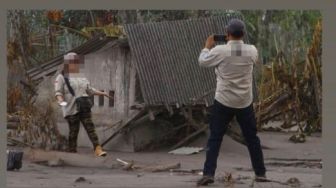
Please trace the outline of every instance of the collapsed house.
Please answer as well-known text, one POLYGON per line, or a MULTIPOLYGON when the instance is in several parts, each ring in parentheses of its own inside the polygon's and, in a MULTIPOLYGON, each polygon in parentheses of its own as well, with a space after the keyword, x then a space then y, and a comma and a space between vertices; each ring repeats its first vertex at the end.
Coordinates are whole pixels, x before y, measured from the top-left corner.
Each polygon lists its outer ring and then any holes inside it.
MULTIPOLYGON (((110 93, 113 99, 109 99, 98 96, 93 96, 94 105, 92 109, 93 118, 99 138, 105 149, 125 151, 138 151, 158 145, 162 145, 165 141, 174 148, 181 146, 207 129, 207 108, 212 105, 216 83, 214 69, 201 68, 198 64, 198 55, 204 44, 205 39, 211 34, 222 33, 229 20, 238 15, 228 15, 219 17, 151 23, 145 23, 125 25, 126 38, 117 38, 105 36, 98 36, 71 50, 72 51, 84 56, 85 65, 84 72, 94 88, 110 93)), ((28 71, 30 78, 39 84, 39 95, 45 98, 52 98, 53 88, 53 82, 57 74, 62 70, 63 54, 39 66, 28 71)), ((62 134, 67 135, 68 127, 58 108, 57 123, 58 128, 62 134)), ((78 143, 79 146, 92 146, 85 132, 81 127, 78 143)), ((253 91, 256 97, 256 86, 253 91)))

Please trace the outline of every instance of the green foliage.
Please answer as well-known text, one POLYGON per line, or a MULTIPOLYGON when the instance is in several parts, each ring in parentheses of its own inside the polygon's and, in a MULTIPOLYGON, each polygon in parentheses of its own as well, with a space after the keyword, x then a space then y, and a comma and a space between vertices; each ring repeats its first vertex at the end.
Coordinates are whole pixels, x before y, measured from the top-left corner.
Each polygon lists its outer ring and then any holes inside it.
MULTIPOLYGON (((248 31, 249 42, 256 45, 260 52, 260 56, 264 63, 268 63, 282 51, 284 55, 289 63, 293 58, 303 58, 307 47, 310 43, 312 39, 313 27, 321 17, 320 11, 308 10, 301 11, 293 10, 243 10, 239 11, 229 10, 58 10, 61 14, 60 20, 51 20, 48 16, 48 10, 9 10, 7 15, 8 19, 8 23, 7 32, 10 40, 17 41, 17 44, 22 44, 25 49, 31 49, 25 51, 27 57, 28 67, 33 66, 40 62, 44 62, 49 59, 72 48, 86 41, 84 38, 77 34, 84 28, 91 27, 103 27, 107 25, 120 25, 129 23, 146 22, 156 22, 168 20, 175 20, 226 15, 234 13, 241 13, 244 17, 248 31), (52 24, 62 26, 55 29, 52 24), (297 57, 292 56, 294 51, 297 57), (19 40, 21 36, 23 40, 19 40)), ((23 51, 19 52, 22 56, 23 51)))
POLYGON ((315 25, 320 18, 321 20, 321 15, 320 11, 308 10, 260 10, 256 11, 246 10, 241 11, 245 19, 249 34, 250 43, 255 44, 259 50, 262 59, 264 63, 268 63, 281 52, 283 52, 287 62, 291 62, 295 58, 303 59, 305 55, 307 48, 311 42, 315 25), (294 53, 296 57, 292 57, 294 53))

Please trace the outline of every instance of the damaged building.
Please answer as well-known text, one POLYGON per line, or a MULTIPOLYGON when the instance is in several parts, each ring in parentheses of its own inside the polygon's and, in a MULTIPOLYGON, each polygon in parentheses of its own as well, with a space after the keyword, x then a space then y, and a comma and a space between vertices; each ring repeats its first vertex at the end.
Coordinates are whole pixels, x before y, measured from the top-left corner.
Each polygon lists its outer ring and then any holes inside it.
MULTIPOLYGON (((206 131, 207 123, 208 107, 212 105, 216 83, 214 69, 201 68, 198 64, 198 57, 206 39, 211 34, 219 34, 224 32, 224 28, 230 19, 239 15, 229 15, 217 17, 197 19, 148 23, 130 24, 124 26, 126 37, 122 38, 109 37, 102 35, 93 38, 70 51, 84 56, 85 64, 84 73, 90 81, 92 86, 111 95, 112 99, 104 98, 100 96, 94 96, 94 105, 92 109, 93 118, 100 141, 106 150, 139 151, 156 147, 167 141, 167 146, 174 148, 182 146, 195 136, 206 131)), ((39 97, 52 97, 53 87, 53 82, 56 76, 62 69, 63 54, 39 66, 32 69, 28 72, 30 78, 39 84, 39 97)), ((57 113, 57 126, 62 134, 68 135, 68 126, 61 114, 60 109, 55 105, 57 113)), ((85 132, 81 127, 78 140, 78 146, 92 146, 85 132)))

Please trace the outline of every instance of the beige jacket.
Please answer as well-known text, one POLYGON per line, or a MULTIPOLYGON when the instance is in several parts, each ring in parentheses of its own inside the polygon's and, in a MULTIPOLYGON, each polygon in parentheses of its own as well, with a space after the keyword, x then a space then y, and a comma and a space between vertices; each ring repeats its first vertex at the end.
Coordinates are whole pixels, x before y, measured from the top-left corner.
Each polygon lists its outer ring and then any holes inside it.
POLYGON ((250 45, 246 44, 242 41, 230 41, 224 45, 218 45, 210 50, 206 48, 201 51, 199 58, 199 65, 203 67, 215 67, 215 71, 217 79, 217 83, 216 90, 215 99, 219 102, 226 106, 234 108, 244 108, 250 105, 253 101, 252 80, 253 82, 253 67, 257 60, 258 56, 258 52, 254 45, 250 45))
POLYGON ((76 107, 75 102, 76 98, 84 96, 89 96, 93 95, 94 91, 98 91, 96 89, 90 86, 90 81, 89 83, 88 79, 83 76, 69 76, 69 82, 74 91, 75 95, 75 97, 71 94, 66 85, 64 78, 62 74, 60 74, 56 77, 54 85, 55 89, 55 96, 61 95, 68 104, 64 107, 62 107, 63 115, 65 117, 69 115, 73 115, 77 113, 78 113, 76 107))

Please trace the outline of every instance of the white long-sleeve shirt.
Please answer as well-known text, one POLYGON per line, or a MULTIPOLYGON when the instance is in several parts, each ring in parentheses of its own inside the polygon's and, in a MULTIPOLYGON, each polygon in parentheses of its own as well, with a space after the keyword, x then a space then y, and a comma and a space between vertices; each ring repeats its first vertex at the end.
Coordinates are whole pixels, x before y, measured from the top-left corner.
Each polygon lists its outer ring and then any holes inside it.
POLYGON ((63 116, 65 117, 69 115, 74 115, 78 113, 75 102, 76 98, 81 97, 85 97, 93 94, 93 93, 98 90, 92 87, 91 87, 90 83, 86 77, 82 76, 69 76, 69 81, 70 85, 73 89, 75 94, 73 97, 65 83, 64 77, 61 73, 56 78, 54 85, 55 89, 55 96, 59 95, 64 97, 64 100, 68 103, 67 106, 62 107, 63 116))
POLYGON ((223 45, 218 45, 210 50, 206 48, 201 51, 199 58, 199 65, 203 67, 215 67, 215 71, 217 79, 217 84, 216 88, 215 99, 222 104, 229 107, 236 108, 244 108, 250 105, 253 101, 253 90, 252 86, 253 76, 253 67, 257 60, 258 56, 258 52, 254 45, 249 45, 240 40, 238 41, 234 41, 230 40, 227 44, 223 45))

